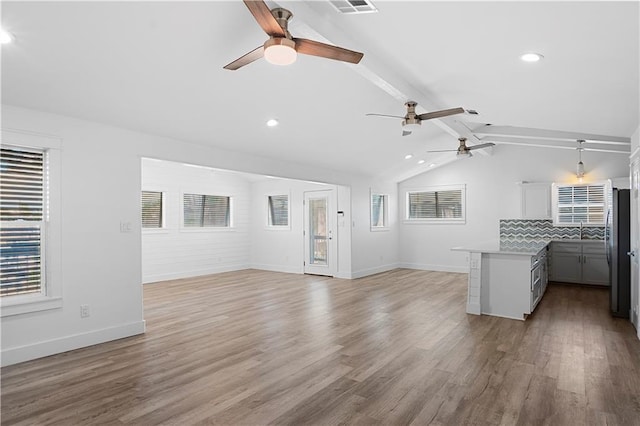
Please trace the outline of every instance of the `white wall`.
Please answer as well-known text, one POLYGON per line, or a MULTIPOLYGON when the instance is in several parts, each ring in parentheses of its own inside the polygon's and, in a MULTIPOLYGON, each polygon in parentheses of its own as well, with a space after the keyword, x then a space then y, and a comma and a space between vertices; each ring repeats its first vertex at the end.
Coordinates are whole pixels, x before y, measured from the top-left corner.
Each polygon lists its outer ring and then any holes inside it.
MULTIPOLYGON (((147 157, 230 170, 347 185, 355 181, 362 182, 363 178, 330 170, 237 153, 150 135, 63 116, 2 105, 2 128, 52 135, 62 140, 61 154, 61 266, 63 307, 37 313, 3 317, 1 323, 2 366, 143 332, 142 281, 141 263, 142 241, 140 220, 141 158, 147 157), (90 305, 91 316, 81 320, 79 313, 81 304, 90 305), (120 233, 121 222, 131 223, 131 233, 120 233)), ((360 265, 370 269, 367 257, 369 247, 366 236, 359 246, 353 248, 354 269, 360 265)), ((338 186, 339 207, 348 200, 347 194, 354 189, 338 186)), ((355 190, 359 200, 369 191, 360 183, 355 190)), ((368 204, 358 202, 352 206, 363 209, 368 216, 368 204)))
MULTIPOLYGON (((499 238, 499 219, 519 218, 520 212, 520 190, 517 182, 523 181, 538 182, 564 182, 575 181, 576 152, 572 150, 547 150, 540 148, 501 145, 494 147, 494 154, 490 156, 475 155, 471 158, 457 160, 446 166, 415 177, 400 183, 398 195, 400 200, 399 213, 403 215, 406 190, 438 185, 466 184, 466 224, 409 224, 400 222, 400 265, 411 268, 463 272, 467 271, 466 252, 450 252, 450 248, 499 238)), ((625 155, 584 152, 583 159, 586 169, 585 181, 592 181, 628 175, 628 159, 625 155)))
MULTIPOLYGON (((303 273, 304 249, 303 240, 304 212, 303 207, 304 191, 336 189, 336 185, 330 185, 286 179, 268 179, 253 183, 251 190, 251 251, 250 262, 252 268, 275 271, 297 273, 303 273), (267 213, 266 196, 277 194, 289 194, 290 226, 286 229, 275 229, 267 227, 267 213)), ((350 235, 340 235, 339 238, 350 238, 350 235)), ((343 262, 339 261, 338 266, 343 262)))
POLYGON ((158 160, 142 159, 142 190, 164 192, 164 229, 142 229, 142 279, 144 283, 244 269, 249 268, 249 253, 250 239, 249 232, 250 200, 250 181, 242 174, 158 160), (228 229, 206 228, 183 228, 182 223, 182 196, 185 193, 229 196, 232 200, 232 227, 228 229))
POLYGON ((352 233, 352 278, 357 278, 393 269, 398 267, 398 246, 399 242, 398 225, 398 213, 397 184, 385 182, 373 182, 365 180, 355 180, 351 186, 351 195, 352 215, 351 219, 352 233), (376 193, 389 195, 389 229, 382 231, 371 230, 370 223, 370 196, 372 190, 376 193))

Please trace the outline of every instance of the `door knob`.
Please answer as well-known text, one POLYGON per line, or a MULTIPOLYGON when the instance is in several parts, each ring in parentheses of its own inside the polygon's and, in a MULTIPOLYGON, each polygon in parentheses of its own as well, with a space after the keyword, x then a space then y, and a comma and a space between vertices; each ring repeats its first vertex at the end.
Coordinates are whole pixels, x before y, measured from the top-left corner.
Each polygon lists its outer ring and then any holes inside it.
POLYGON ((631 251, 626 253, 628 254, 626 255, 631 256, 635 256, 635 251, 631 251))

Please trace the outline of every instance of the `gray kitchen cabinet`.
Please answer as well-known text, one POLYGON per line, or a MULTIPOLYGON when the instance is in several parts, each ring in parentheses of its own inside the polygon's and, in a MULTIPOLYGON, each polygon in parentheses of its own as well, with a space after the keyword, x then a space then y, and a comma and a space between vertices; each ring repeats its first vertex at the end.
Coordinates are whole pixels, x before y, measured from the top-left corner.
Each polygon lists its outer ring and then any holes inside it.
POLYGON ((604 245, 604 243, 596 245, 592 244, 583 246, 582 257, 582 283, 596 285, 609 285, 609 266, 607 262, 604 245))
POLYGON ((560 282, 575 283, 595 285, 608 285, 609 273, 608 265, 604 249, 604 242, 587 241, 565 242, 554 241, 552 244, 551 257, 550 280, 560 282))

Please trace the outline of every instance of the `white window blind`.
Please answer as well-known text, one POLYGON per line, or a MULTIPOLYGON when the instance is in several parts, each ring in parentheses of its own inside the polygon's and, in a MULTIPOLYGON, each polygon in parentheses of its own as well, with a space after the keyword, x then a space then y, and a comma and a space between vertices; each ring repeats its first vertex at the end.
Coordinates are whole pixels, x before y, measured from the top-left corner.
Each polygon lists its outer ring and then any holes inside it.
POLYGON ((387 195, 381 194, 371 194, 371 228, 383 228, 387 226, 387 195))
POLYGON ((455 189, 450 189, 419 191, 411 192, 407 192, 407 213, 406 217, 408 220, 449 221, 464 221, 465 217, 464 206, 464 188, 460 187, 455 189))
POLYGON ((43 244, 45 204, 45 155, 43 151, 35 151, 18 148, 1 148, 0 153, 0 217, 2 228, 0 232, 0 296, 7 296, 43 292, 43 244))
POLYGON ((141 199, 142 211, 142 228, 163 228, 163 192, 142 191, 141 199))
POLYGON ((184 223, 184 227, 231 227, 231 222, 230 197, 226 196, 191 194, 184 194, 183 199, 184 223))
POLYGON ((555 185, 554 186, 554 222, 557 224, 585 224, 604 225, 605 217, 607 206, 607 192, 608 186, 602 182, 597 184, 555 185))
POLYGON ((289 227, 289 199, 288 195, 268 195, 268 225, 275 227, 289 227))

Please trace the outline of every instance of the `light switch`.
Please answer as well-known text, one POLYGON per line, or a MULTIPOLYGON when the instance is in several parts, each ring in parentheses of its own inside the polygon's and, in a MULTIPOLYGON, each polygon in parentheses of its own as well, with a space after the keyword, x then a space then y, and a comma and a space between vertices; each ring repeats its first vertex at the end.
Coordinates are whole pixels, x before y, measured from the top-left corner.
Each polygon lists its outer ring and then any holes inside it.
POLYGON ((123 233, 129 233, 132 231, 132 227, 131 222, 120 222, 120 232, 123 233))

